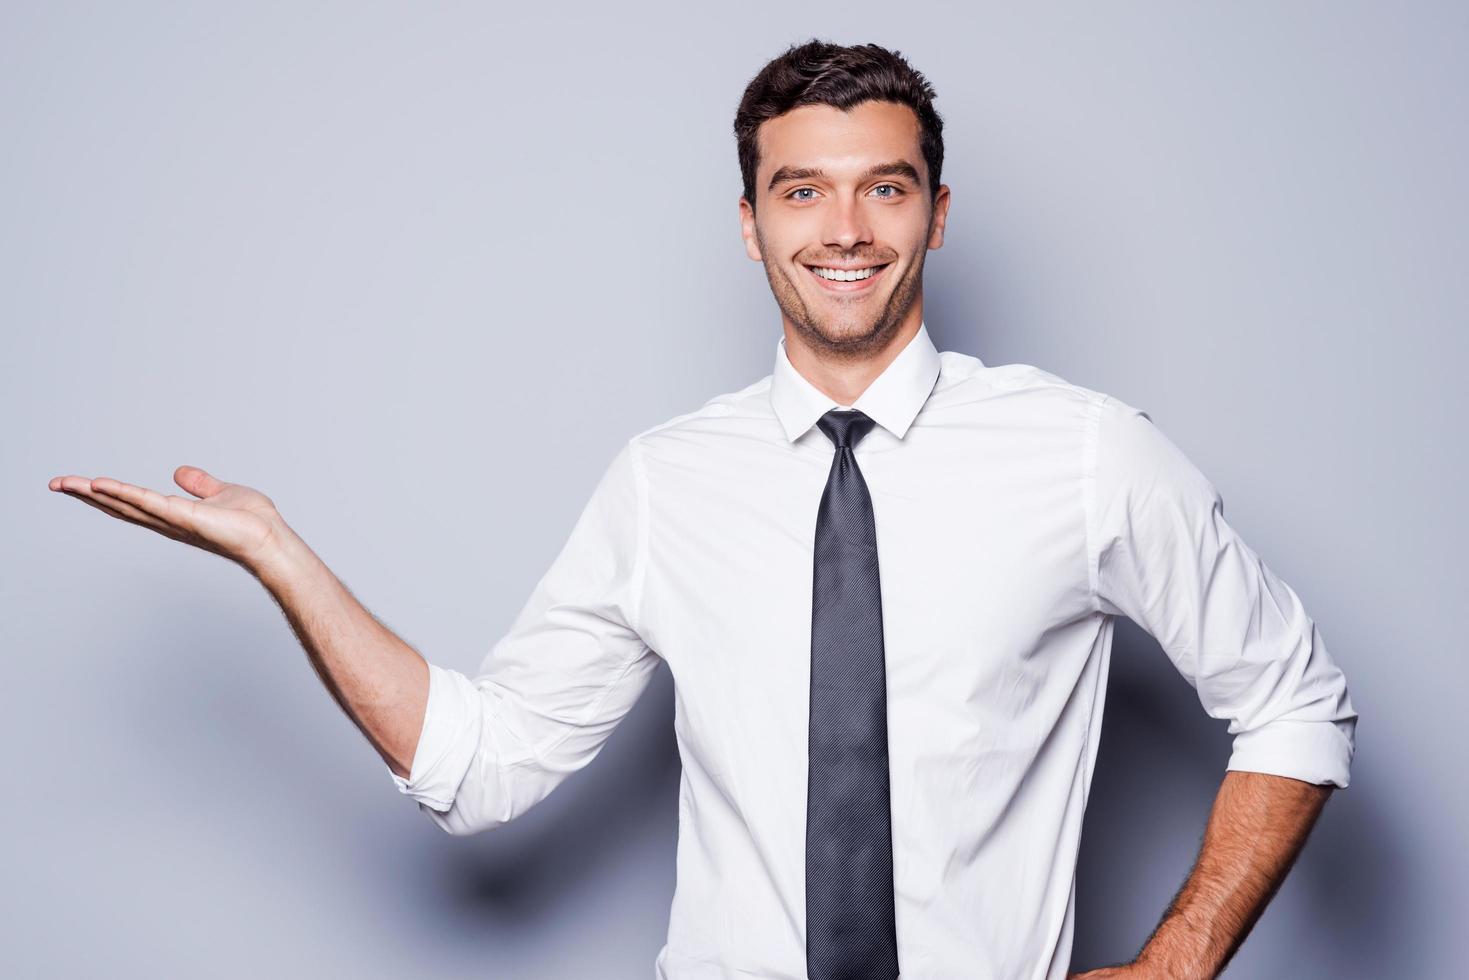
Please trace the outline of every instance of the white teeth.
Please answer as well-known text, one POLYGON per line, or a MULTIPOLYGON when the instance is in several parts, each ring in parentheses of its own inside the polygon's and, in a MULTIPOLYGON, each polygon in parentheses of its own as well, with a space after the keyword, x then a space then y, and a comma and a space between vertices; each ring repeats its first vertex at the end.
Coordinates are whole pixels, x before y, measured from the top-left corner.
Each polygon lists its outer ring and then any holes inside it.
POLYGON ((877 270, 877 266, 859 270, 841 270, 818 267, 812 267, 814 272, 823 278, 836 281, 855 281, 871 277, 877 270))

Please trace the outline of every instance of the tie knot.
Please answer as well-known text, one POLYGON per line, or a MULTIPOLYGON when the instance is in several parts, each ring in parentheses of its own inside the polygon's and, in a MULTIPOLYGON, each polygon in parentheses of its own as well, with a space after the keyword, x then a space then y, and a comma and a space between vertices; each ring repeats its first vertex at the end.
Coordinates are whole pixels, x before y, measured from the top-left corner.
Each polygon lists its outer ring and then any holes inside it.
POLYGON ((845 410, 833 409, 818 419, 816 424, 827 436, 838 450, 842 448, 854 448, 874 427, 875 421, 859 410, 853 409, 845 410))

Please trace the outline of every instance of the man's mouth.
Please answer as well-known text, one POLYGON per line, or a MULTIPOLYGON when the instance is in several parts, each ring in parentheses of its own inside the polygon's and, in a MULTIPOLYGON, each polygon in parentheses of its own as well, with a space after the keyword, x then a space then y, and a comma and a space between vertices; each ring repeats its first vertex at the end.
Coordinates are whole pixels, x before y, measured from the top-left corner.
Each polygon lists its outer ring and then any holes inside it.
POLYGON ((871 266, 855 268, 844 268, 806 265, 805 267, 823 288, 836 292, 858 292, 869 289, 891 263, 886 263, 871 266))

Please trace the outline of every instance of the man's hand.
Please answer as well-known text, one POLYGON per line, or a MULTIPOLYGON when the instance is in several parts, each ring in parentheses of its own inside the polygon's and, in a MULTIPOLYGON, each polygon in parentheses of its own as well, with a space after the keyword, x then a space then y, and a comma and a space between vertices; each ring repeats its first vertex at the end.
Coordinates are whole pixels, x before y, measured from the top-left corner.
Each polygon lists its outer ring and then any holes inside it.
POLYGON ((269 497, 246 486, 222 482, 198 467, 180 466, 173 475, 176 483, 199 500, 176 495, 169 496, 106 477, 89 478, 72 475, 55 477, 47 484, 51 490, 71 495, 109 515, 151 529, 163 535, 228 558, 258 575, 265 564, 286 550, 295 535, 280 516, 269 497))
POLYGON ((1109 978, 1211 980, 1223 970, 1282 883, 1334 787, 1260 772, 1231 770, 1226 773, 1213 806, 1196 863, 1149 940, 1133 963, 1069 976, 1075 980, 1109 978))
POLYGON ((409 777, 426 711, 430 675, 424 658, 371 614, 280 516, 270 498, 247 486, 222 482, 198 467, 180 466, 174 473, 175 482, 199 500, 162 494, 105 477, 60 476, 49 481, 50 490, 66 493, 112 516, 232 560, 250 571, 277 601, 326 688, 398 776, 409 777))

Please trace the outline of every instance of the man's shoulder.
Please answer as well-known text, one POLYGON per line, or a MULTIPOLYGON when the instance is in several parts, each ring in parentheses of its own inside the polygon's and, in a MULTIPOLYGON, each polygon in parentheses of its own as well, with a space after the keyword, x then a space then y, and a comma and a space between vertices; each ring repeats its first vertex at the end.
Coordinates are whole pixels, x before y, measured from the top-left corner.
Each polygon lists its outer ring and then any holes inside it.
POLYGON ((943 351, 941 355, 941 372, 934 393, 936 404, 969 404, 1000 397, 1021 399, 1029 407, 1052 406, 1061 410, 1080 410, 1094 414, 1111 395, 1075 382, 1057 373, 1030 363, 983 364, 978 358, 957 351, 943 351))

